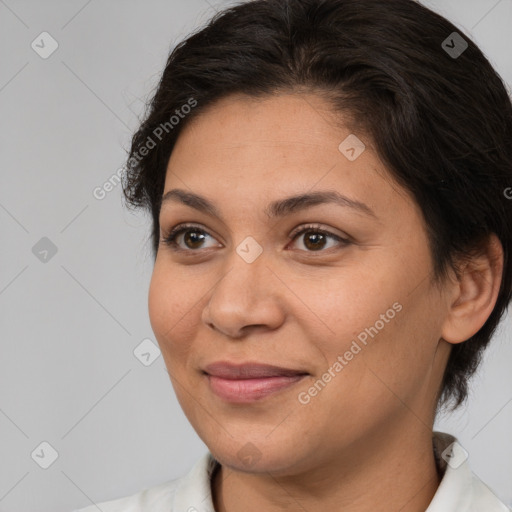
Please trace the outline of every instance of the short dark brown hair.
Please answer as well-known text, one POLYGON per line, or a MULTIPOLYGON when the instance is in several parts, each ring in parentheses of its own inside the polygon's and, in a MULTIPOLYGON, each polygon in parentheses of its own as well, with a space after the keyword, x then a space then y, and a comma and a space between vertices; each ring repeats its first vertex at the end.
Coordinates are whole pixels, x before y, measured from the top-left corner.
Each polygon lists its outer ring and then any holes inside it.
POLYGON ((446 276, 449 268, 457 270, 457 258, 471 255, 494 232, 504 248, 504 271, 496 305, 483 327, 467 341, 453 346, 442 383, 439 403, 453 402, 454 409, 466 399, 468 390, 467 381, 477 368, 482 354, 507 307, 511 297, 512 271, 510 257, 512 230, 512 205, 503 192, 512 185, 512 105, 503 81, 474 42, 443 17, 411 0, 253 0, 238 4, 216 14, 207 25, 176 46, 170 54, 159 84, 140 127, 133 137, 123 182, 127 207, 148 209, 152 215, 152 246, 155 259, 159 244, 159 215, 168 161, 179 134, 187 123, 216 101, 236 92, 257 97, 302 90, 320 94, 330 101, 334 112, 342 112, 349 118, 352 131, 367 134, 395 180, 410 192, 421 209, 426 223, 436 280, 446 276), (195 108, 183 109, 192 100, 195 108))

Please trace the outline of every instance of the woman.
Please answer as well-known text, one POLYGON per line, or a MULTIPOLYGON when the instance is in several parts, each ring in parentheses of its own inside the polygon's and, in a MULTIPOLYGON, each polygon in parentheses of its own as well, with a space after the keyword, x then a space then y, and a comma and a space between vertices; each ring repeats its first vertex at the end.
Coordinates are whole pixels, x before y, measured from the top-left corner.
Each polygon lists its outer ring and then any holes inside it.
POLYGON ((411 0, 253 0, 223 11, 172 51, 145 121, 133 137, 124 189, 129 206, 146 208, 152 213, 155 263, 149 294, 149 317, 179 401, 189 421, 210 450, 185 477, 98 506, 103 511, 250 511, 319 510, 429 512, 504 511, 509 509, 469 470, 466 450, 449 434, 433 433, 434 416, 442 405, 461 406, 467 396, 468 382, 511 297, 512 208, 506 192, 512 181, 512 105, 500 78, 474 43, 445 19, 411 0))

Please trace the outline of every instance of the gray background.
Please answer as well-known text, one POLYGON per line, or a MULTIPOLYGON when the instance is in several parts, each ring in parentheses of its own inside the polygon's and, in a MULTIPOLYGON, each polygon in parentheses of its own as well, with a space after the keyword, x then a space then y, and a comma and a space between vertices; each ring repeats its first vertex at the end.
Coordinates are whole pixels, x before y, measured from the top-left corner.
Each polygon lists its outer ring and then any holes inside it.
MULTIPOLYGON (((2 244, 0 266, 1 355, 0 364, 0 512, 62 512, 126 495, 184 474, 206 450, 177 404, 161 355, 148 367, 135 357, 133 350, 146 338, 154 340, 147 313, 147 295, 152 265, 148 241, 149 217, 123 209, 120 185, 99 201, 93 195, 121 166, 145 98, 155 86, 171 47, 228 3, 211 0, 131 1, 72 0, 60 1, 0 0, 1 67, 0 71, 1 153, 0 220, 2 244), (40 57, 30 45, 45 30, 60 46, 47 60, 40 57), (48 253, 44 263, 31 250, 45 236, 57 247, 57 254, 48 253), (59 457, 46 470, 39 466, 51 457, 44 441, 55 449, 59 457)), ((468 453, 473 470, 506 502, 512 505, 512 372, 511 321, 506 317, 475 380, 469 405, 457 414, 440 418, 437 428, 456 434, 468 453)), ((508 85, 512 83, 512 0, 440 0, 425 2, 472 36, 496 67, 508 85)))

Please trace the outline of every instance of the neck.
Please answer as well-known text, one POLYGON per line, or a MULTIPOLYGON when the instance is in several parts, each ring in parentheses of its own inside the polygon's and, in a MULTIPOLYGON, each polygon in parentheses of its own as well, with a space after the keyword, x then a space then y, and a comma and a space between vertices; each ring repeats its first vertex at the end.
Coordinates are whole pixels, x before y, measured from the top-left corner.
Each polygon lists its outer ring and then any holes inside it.
POLYGON ((278 512, 291 509, 299 509, 314 512, 329 510, 342 510, 346 512, 373 512, 378 504, 378 510, 399 510, 403 512, 425 512, 437 489, 440 481, 432 448, 432 431, 418 423, 414 432, 410 425, 403 432, 394 431, 391 436, 380 433, 372 438, 354 442, 349 448, 335 454, 332 459, 312 467, 307 472, 286 476, 274 476, 269 472, 254 474, 236 471, 222 465, 212 478, 212 496, 216 512, 234 512, 240 510, 248 512, 278 512))

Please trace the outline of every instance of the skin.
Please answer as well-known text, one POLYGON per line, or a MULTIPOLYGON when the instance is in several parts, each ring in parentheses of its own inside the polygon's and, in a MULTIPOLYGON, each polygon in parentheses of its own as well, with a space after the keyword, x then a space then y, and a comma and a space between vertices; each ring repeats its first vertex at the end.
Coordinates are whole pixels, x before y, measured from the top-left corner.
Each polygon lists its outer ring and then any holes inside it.
POLYGON ((423 217, 412 197, 393 180, 365 134, 357 134, 367 147, 355 161, 349 161, 337 147, 352 131, 332 115, 330 104, 314 93, 288 93, 257 100, 235 94, 209 107, 182 130, 168 164, 164 193, 177 188, 206 197, 219 209, 223 220, 176 201, 165 201, 160 214, 161 238, 180 223, 193 223, 206 232, 203 242, 186 244, 183 234, 177 240, 182 253, 161 242, 149 289, 149 316, 179 402, 190 423, 221 465, 211 484, 216 512, 304 510, 311 512, 330 510, 356 511, 391 510, 414 512, 425 511, 439 484, 431 442, 437 394, 452 344, 465 341, 483 325, 495 305, 502 269, 502 246, 492 236, 486 250, 464 267, 460 280, 453 275, 440 284, 432 282, 432 264, 423 217), (201 370, 206 364, 221 360, 260 362, 307 371, 310 375, 291 387, 250 404, 232 404, 213 394, 201 370), (301 209, 281 218, 270 218, 263 212, 270 202, 296 194, 332 189, 369 206, 376 216, 332 203, 301 209), (306 392, 348 350, 358 334, 376 323, 397 302, 403 307, 337 374, 305 405, 298 401, 299 392, 306 392), (327 237, 319 250, 311 242, 311 231, 290 239, 293 229, 310 224, 350 240, 348 245, 327 237), (264 251, 253 263, 247 263, 235 250, 248 235, 254 238, 264 251), (239 454, 240 449, 256 453, 250 465, 239 454))

